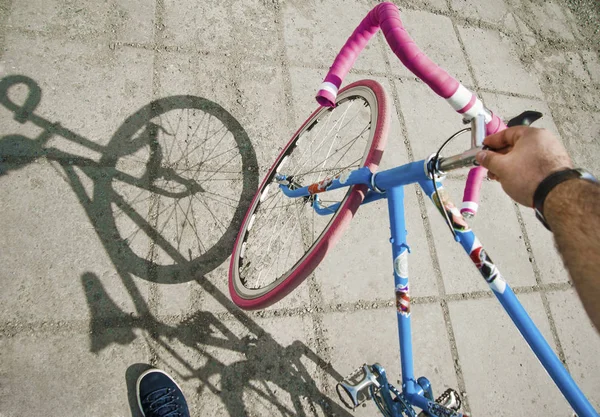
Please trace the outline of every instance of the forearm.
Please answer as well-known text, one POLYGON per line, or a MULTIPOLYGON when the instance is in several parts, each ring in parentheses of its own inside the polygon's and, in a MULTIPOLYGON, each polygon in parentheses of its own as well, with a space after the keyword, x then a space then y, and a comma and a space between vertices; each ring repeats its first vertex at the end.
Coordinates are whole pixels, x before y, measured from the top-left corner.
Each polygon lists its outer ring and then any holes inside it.
POLYGON ((600 332, 600 186, 584 180, 572 180, 561 183, 548 194, 544 203, 544 215, 553 232, 557 247, 578 293, 589 316, 596 327, 600 332))

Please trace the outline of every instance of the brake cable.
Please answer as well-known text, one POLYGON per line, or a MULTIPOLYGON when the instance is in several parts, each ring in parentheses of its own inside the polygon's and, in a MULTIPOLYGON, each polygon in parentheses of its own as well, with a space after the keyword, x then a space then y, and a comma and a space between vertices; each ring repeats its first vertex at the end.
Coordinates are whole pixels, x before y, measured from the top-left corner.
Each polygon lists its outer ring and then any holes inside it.
POLYGON ((436 170, 437 164, 439 160, 440 154, 444 147, 450 142, 458 136, 463 133, 472 130, 468 127, 460 130, 455 133, 444 142, 430 161, 428 165, 428 172, 431 178, 435 194, 437 197, 439 205, 439 209, 443 212, 446 222, 452 234, 454 239, 457 240, 456 232, 453 227, 449 217, 446 209, 443 204, 441 197, 438 192, 436 181, 436 170))

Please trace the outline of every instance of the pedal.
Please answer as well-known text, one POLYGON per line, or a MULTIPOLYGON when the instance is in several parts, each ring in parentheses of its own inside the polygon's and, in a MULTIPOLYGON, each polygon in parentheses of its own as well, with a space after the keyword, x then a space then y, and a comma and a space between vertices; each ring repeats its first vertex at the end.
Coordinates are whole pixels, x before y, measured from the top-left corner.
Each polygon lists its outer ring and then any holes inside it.
MULTIPOLYGON (((445 391, 436 399, 435 403, 442 407, 440 410, 436 410, 436 414, 441 415, 452 415, 455 413, 449 414, 453 411, 459 410, 462 404, 459 393, 450 388, 445 391), (448 413, 444 414, 444 409, 448 410, 448 413)), ((421 411, 418 415, 418 417, 425 417, 429 415, 425 411, 421 411)))
POLYGON ((364 364, 336 385, 336 390, 340 399, 348 409, 353 410, 367 400, 371 399, 370 388, 373 386, 379 389, 380 385, 370 366, 364 364))
POLYGON ((449 388, 441 394, 436 400, 435 402, 445 407, 445 408, 449 408, 456 411, 459 410, 462 404, 459 394, 454 390, 449 388))

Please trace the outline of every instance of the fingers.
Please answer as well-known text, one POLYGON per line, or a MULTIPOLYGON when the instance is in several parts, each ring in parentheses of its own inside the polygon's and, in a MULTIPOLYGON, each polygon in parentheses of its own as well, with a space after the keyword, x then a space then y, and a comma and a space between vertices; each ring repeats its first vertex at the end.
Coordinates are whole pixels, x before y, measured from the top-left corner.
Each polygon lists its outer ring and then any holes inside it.
POLYGON ((502 165, 503 159, 507 157, 493 151, 487 150, 483 150, 476 155, 476 159, 479 164, 489 170, 491 174, 497 177, 502 169, 502 165))
POLYGON ((500 148, 501 149, 496 148, 492 149, 488 147, 482 148, 485 150, 490 149, 499 154, 506 154, 510 152, 513 148, 512 146, 506 146, 508 147, 500 148))
POLYGON ((525 126, 517 126, 515 127, 509 128, 502 131, 486 137, 483 143, 491 149, 498 150, 503 148, 512 147, 525 133, 525 131, 532 128, 525 126))

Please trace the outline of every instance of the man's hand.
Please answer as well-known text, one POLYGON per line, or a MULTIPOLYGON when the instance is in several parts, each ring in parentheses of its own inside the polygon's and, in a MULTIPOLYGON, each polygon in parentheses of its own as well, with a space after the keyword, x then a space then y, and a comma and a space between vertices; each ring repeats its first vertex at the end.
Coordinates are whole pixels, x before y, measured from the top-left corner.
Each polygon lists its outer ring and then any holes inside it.
POLYGON ((554 172, 567 168, 573 168, 571 159, 558 139, 550 132, 544 129, 521 126, 516 126, 486 137, 483 143, 490 149, 479 152, 476 159, 481 165, 489 170, 488 175, 490 179, 498 180, 507 194, 515 201, 528 207, 533 207, 533 195, 541 181, 554 172))
MULTIPOLYGON (((578 179, 560 183, 548 193, 544 205, 544 215, 553 232, 557 247, 586 310, 599 332, 600 330, 600 263, 597 258, 600 251, 600 239, 597 234, 600 229, 600 185, 584 180, 578 179)), ((534 193, 541 182, 552 173, 567 168, 572 168, 573 164, 565 149, 556 137, 547 130, 518 126, 503 131, 485 138, 484 143, 489 149, 478 152, 477 161, 489 171, 488 176, 492 179, 498 180, 507 194, 517 202, 528 207, 532 207, 534 193)))

